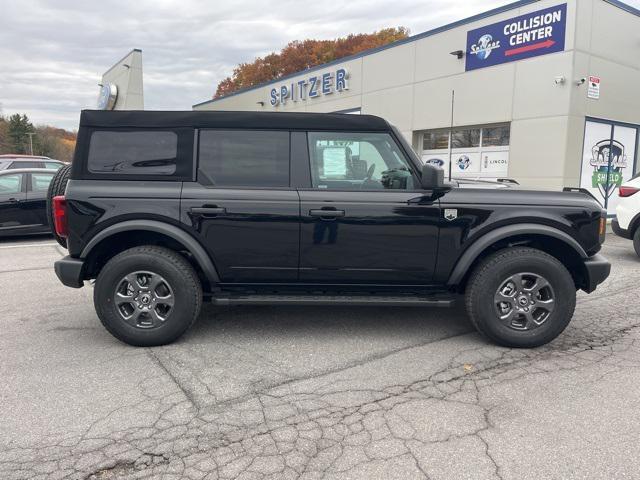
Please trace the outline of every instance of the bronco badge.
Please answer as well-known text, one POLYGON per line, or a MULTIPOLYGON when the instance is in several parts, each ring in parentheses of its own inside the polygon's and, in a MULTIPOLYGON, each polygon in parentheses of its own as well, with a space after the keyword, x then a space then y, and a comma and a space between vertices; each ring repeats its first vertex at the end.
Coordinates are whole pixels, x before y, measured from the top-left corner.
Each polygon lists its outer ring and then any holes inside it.
POLYGON ((457 209, 445 209, 444 214, 444 218, 449 221, 451 221, 457 218, 458 212, 457 214, 457 209))

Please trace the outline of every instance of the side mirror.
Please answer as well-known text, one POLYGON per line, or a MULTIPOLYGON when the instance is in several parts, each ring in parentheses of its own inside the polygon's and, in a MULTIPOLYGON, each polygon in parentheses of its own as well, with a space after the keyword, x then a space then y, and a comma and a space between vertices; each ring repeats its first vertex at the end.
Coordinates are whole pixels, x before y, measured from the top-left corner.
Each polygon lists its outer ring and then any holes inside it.
POLYGON ((421 185, 423 189, 428 190, 436 189, 444 187, 444 170, 431 164, 423 164, 421 171, 421 185))

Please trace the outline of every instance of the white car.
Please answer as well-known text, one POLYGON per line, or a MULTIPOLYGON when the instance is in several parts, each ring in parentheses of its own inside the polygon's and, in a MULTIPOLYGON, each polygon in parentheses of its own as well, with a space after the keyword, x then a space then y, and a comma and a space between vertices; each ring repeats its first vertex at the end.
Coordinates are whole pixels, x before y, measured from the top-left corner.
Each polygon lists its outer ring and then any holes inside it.
POLYGON ((612 221, 612 229, 617 235, 627 239, 633 240, 634 249, 639 257, 640 255, 640 172, 630 180, 621 185, 618 192, 620 199, 616 209, 617 218, 612 221))

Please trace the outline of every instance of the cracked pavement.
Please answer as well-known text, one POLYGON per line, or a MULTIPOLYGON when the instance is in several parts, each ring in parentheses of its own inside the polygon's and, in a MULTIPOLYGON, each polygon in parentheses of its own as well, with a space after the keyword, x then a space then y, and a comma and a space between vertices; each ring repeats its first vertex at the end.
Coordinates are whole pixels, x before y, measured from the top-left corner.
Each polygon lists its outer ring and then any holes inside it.
POLYGON ((603 252, 613 264, 612 275, 593 295, 579 294, 575 316, 565 333, 549 345, 531 351, 494 347, 474 332, 461 309, 297 307, 206 307, 194 329, 173 346, 147 349, 129 347, 112 338, 101 326, 92 308, 92 288, 68 289, 57 282, 51 264, 63 252, 49 239, 0 241, 0 479, 422 479, 637 478, 640 470, 640 295, 640 260, 634 255, 631 243, 609 234, 603 252))

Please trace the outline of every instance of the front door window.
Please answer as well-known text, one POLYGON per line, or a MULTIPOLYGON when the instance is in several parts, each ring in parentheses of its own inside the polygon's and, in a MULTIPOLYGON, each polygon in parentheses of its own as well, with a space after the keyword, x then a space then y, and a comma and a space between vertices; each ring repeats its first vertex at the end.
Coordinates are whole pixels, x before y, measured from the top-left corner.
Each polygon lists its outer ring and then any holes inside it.
POLYGON ((392 137, 387 133, 309 132, 308 136, 311 165, 311 175, 314 188, 323 189, 348 190, 412 190, 418 186, 410 164, 392 137))

